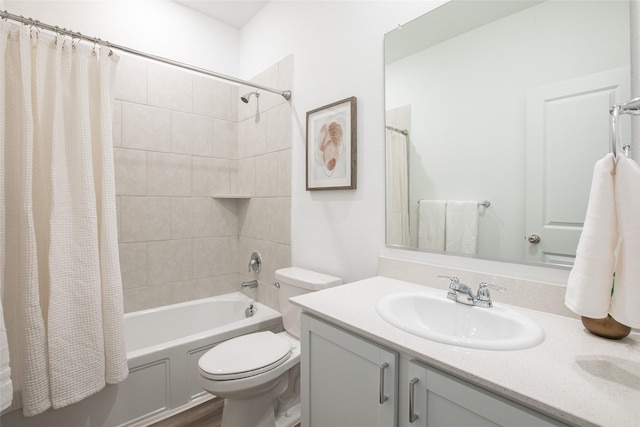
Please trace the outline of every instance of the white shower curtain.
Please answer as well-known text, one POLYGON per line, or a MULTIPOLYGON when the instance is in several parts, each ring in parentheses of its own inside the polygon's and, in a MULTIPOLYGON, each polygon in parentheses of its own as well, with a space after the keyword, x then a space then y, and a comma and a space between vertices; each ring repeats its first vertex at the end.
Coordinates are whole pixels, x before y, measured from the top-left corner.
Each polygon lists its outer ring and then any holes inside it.
POLYGON ((102 389, 106 383, 118 383, 128 376, 123 327, 122 289, 118 254, 112 138, 112 86, 118 59, 105 48, 94 48, 0 20, 0 87, 3 93, 0 113, 0 209, 4 214, 1 233, 2 301, 8 338, 15 407, 22 405, 24 415, 29 416, 76 402, 102 389))
POLYGON ((386 211, 387 219, 387 244, 409 246, 409 212, 408 163, 407 138, 401 133, 387 129, 386 134, 386 193, 387 207, 386 211))

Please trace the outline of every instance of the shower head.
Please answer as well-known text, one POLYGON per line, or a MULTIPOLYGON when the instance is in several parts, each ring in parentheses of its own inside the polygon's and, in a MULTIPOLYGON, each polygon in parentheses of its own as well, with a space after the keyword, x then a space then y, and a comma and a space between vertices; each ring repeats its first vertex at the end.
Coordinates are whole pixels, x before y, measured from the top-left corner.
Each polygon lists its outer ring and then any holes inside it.
POLYGON ((260 95, 258 91, 253 91, 241 96, 241 101, 245 103, 248 103, 251 96, 251 95, 255 94, 255 95, 257 99, 260 95))

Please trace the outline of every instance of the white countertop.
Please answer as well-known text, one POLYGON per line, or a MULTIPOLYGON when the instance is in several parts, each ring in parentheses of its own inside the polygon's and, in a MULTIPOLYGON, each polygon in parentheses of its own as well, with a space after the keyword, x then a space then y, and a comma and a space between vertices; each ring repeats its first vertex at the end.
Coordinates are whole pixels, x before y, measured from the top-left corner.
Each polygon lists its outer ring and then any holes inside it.
POLYGON ((544 330, 546 337, 543 343, 531 349, 512 351, 477 350, 443 344, 414 336, 387 323, 376 313, 375 306, 380 298, 396 292, 435 292, 443 294, 442 290, 380 276, 292 298, 292 302, 308 312, 344 328, 467 380, 571 424, 613 426, 640 426, 640 336, 634 333, 618 342, 597 337, 586 331, 579 320, 511 306, 507 306, 524 314, 536 321, 544 330))

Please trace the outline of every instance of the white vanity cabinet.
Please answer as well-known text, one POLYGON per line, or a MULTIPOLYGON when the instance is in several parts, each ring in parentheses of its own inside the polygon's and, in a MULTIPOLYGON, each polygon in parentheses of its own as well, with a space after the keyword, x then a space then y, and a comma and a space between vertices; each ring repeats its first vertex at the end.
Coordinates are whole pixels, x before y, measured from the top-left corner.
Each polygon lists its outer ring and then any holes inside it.
POLYGON ((399 353, 307 314, 303 312, 301 339, 302 350, 301 371, 302 427, 386 427, 515 426, 521 427, 536 426, 557 426, 563 424, 516 403, 399 353))
POLYGON ((401 391, 400 420, 400 427, 474 426, 475 427, 502 426, 535 427, 564 425, 556 421, 497 395, 417 361, 402 357, 401 364, 405 390, 401 391))
POLYGON ((302 329, 301 334, 302 355, 301 360, 301 379, 302 427, 397 427, 397 418, 398 353, 390 350, 303 313, 301 320, 302 329))

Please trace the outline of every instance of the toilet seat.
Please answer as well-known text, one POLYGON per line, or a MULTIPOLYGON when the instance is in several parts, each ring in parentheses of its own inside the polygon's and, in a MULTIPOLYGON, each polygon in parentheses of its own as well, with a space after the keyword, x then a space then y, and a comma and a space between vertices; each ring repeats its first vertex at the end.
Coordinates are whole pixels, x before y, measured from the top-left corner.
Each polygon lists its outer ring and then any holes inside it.
POLYGON ((242 379, 263 373, 273 369, 286 361, 291 356, 292 346, 290 341, 270 331, 264 331, 237 337, 222 343, 208 351, 200 358, 198 363, 202 377, 219 381, 242 379))

